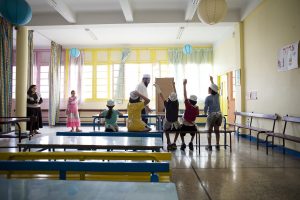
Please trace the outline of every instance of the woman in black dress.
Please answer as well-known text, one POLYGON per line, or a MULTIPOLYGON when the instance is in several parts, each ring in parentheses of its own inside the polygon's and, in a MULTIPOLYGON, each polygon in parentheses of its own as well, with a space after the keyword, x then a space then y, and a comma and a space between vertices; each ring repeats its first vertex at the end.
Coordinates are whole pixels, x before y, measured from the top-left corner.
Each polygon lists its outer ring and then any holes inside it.
POLYGON ((43 100, 39 93, 36 92, 37 88, 36 85, 31 85, 28 90, 27 93, 27 117, 29 117, 31 118, 31 122, 28 122, 27 125, 27 130, 32 131, 31 134, 39 134, 41 133, 37 131, 38 129, 43 127, 42 122, 42 115, 41 108, 40 106, 43 101, 43 100))

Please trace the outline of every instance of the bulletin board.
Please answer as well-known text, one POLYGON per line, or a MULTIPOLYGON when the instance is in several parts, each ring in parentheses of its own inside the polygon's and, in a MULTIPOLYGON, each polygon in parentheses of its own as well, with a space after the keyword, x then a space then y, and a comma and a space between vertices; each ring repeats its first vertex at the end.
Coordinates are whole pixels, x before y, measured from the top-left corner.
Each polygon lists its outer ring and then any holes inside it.
MULTIPOLYGON (((160 88, 164 97, 165 98, 167 99, 171 92, 174 92, 173 84, 174 80, 174 78, 156 78, 155 81, 156 84, 159 85, 160 88)), ((156 113, 160 114, 163 113, 164 113, 164 104, 157 92, 157 89, 156 91, 156 113)))

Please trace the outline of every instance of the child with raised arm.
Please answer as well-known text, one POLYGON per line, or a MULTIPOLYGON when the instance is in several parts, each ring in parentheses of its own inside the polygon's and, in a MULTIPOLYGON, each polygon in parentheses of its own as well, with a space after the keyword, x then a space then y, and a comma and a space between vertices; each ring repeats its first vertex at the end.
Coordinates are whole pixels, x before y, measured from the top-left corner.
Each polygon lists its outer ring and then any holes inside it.
POLYGON ((71 97, 69 97, 67 107, 66 113, 67 115, 67 127, 69 127, 71 128, 70 132, 74 132, 74 128, 76 127, 75 133, 76 132, 81 132, 80 128, 79 130, 80 124, 80 119, 78 109, 78 103, 76 95, 75 97, 75 92, 73 89, 71 92, 71 97))
POLYGON ((127 106, 128 118, 127 127, 129 132, 130 131, 135 131, 140 132, 145 131, 147 132, 151 130, 143 120, 142 122, 141 112, 144 107, 149 104, 150 100, 148 98, 136 91, 132 91, 130 94, 129 102, 127 106), (142 98, 145 101, 141 101, 142 98))
POLYGON ((118 132, 119 128, 117 124, 117 121, 118 117, 124 115, 117 110, 113 109, 115 105, 114 101, 112 100, 108 100, 107 103, 107 107, 108 109, 103 111, 103 112, 99 114, 99 117, 104 117, 105 119, 105 131, 108 132, 118 132))
POLYGON ((156 84, 154 84, 160 97, 164 103, 165 109, 165 116, 163 128, 166 134, 167 142, 167 149, 170 150, 175 150, 177 149, 176 142, 177 139, 179 134, 177 132, 174 139, 174 141, 171 145, 170 137, 169 136, 169 132, 166 132, 167 131, 174 131, 179 130, 181 125, 180 124, 178 121, 179 102, 178 102, 175 85, 175 82, 173 82, 173 88, 175 92, 171 92, 167 100, 164 97, 159 86, 156 84))
POLYGON ((211 75, 210 78, 211 84, 207 91, 210 95, 206 97, 205 102, 204 113, 208 115, 207 118, 208 136, 207 134, 208 141, 208 145, 206 148, 206 150, 212 151, 211 140, 211 134, 213 129, 213 127, 216 135, 216 149, 218 150, 220 149, 219 142, 220 138, 219 127, 221 126, 222 122, 222 114, 220 110, 220 104, 219 100, 218 87, 213 81, 213 77, 211 75))
MULTIPOLYGON (((183 83, 184 93, 184 97, 185 111, 183 117, 183 123, 181 129, 182 131, 186 131, 186 132, 190 131, 193 133, 190 133, 191 137, 191 140, 189 144, 189 148, 192 152, 193 150, 193 141, 195 136, 195 132, 193 131, 197 131, 197 127, 195 122, 196 118, 199 114, 199 109, 197 105, 197 96, 195 95, 190 95, 190 96, 189 100, 187 97, 187 93, 186 89, 187 79, 184 79, 183 83)), ((184 139, 185 133, 182 133, 180 134, 182 142, 181 149, 181 150, 185 151, 186 145, 184 139)))

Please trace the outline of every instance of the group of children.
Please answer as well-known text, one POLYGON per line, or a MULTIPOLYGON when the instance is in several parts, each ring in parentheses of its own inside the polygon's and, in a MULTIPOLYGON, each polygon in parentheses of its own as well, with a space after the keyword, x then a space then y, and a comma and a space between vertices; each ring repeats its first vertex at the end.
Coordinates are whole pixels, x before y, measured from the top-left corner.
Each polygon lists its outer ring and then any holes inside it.
MULTIPOLYGON (((174 92, 172 92, 166 100, 158 85, 154 84, 161 99, 163 100, 165 108, 165 116, 163 128, 166 133, 167 143, 167 150, 177 150, 176 142, 180 131, 180 136, 182 141, 181 150, 185 150, 186 146, 184 138, 187 132, 191 134, 191 139, 188 145, 190 150, 193 150, 193 141, 197 130, 197 126, 195 121, 197 116, 199 115, 199 108, 197 105, 197 96, 191 94, 189 99, 187 97, 187 93, 186 89, 187 81, 185 78, 183 81, 185 110, 182 119, 182 123, 179 123, 178 119, 179 105, 176 92, 175 83, 173 83, 174 92), (171 131, 177 132, 176 133, 173 143, 171 143, 169 135, 171 131)), ((219 138, 220 140, 219 127, 222 122, 222 115, 220 111, 220 107, 218 91, 218 86, 214 84, 212 76, 210 78, 211 84, 208 90, 209 96, 206 97, 205 102, 204 113, 207 114, 208 142, 206 149, 210 151, 212 150, 211 137, 212 130, 214 129, 216 134, 216 149, 219 150, 219 138)), ((142 115, 141 113, 144 107, 148 105, 150 101, 147 97, 136 91, 132 91, 130 94, 129 102, 127 106, 128 118, 127 125, 128 131, 141 131, 143 132, 152 130, 148 126, 142 119, 142 115)), ((105 132, 118 132, 118 127, 117 122, 118 116, 123 115, 117 110, 113 109, 115 105, 113 100, 107 100, 107 107, 108 109, 99 114, 99 116, 105 118, 105 132)), ((80 126, 80 121, 77 104, 77 99, 75 95, 75 91, 72 91, 68 102, 67 111, 67 127, 71 127, 73 132, 76 127, 76 132, 81 131, 78 127, 80 126)))

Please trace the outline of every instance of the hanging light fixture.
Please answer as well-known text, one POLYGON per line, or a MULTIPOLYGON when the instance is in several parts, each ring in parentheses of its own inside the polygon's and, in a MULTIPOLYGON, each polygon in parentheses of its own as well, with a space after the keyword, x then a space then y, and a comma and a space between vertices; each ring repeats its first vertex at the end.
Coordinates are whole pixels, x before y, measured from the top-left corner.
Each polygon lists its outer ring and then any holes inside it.
POLYGON ((198 7, 197 12, 199 18, 201 22, 211 25, 215 24, 223 20, 226 15, 227 11, 227 4, 225 0, 201 0, 198 7))

